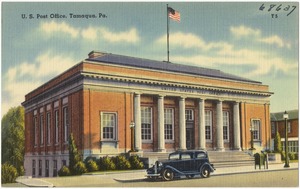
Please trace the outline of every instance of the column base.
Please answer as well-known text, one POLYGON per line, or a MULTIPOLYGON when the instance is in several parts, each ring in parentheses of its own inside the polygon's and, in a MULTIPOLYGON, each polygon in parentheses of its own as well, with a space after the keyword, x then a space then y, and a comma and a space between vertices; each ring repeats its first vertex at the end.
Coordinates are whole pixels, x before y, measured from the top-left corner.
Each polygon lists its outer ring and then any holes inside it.
POLYGON ((166 149, 158 149, 157 152, 166 152, 166 149))
POLYGON ((204 147, 198 147, 197 150, 206 150, 206 148, 204 147))
POLYGON ((216 148, 216 151, 220 151, 221 152, 225 151, 225 148, 216 148))
POLYGON ((237 147, 239 148, 235 148, 232 150, 237 151, 241 151, 241 148, 237 147))

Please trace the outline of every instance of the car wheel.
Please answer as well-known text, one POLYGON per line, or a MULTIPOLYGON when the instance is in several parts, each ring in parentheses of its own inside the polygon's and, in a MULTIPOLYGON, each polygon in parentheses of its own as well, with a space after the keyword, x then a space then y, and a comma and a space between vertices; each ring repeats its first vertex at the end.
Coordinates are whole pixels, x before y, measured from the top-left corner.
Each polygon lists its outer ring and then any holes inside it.
POLYGON ((201 177, 206 178, 208 178, 210 175, 210 170, 208 166, 204 166, 200 172, 201 176, 201 177))
POLYGON ((162 176, 163 180, 168 181, 169 181, 173 180, 174 176, 174 174, 172 170, 170 169, 165 169, 163 172, 162 176))

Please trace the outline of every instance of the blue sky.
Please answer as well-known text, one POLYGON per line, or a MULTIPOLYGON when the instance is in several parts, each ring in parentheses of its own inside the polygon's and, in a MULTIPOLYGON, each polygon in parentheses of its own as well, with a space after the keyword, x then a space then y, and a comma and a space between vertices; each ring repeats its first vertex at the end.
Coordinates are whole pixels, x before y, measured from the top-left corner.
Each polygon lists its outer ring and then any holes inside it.
MULTIPOLYGON (((157 60, 167 60, 166 33, 167 29, 166 2, 93 2, 85 3, 75 2, 60 3, 56 2, 48 3, 2 2, 2 65, 1 69, 2 101, 2 115, 6 113, 10 107, 19 106, 24 100, 27 93, 86 58, 88 53, 94 50, 157 60), (98 18, 71 18, 70 14, 77 15, 94 15, 98 18), (51 14, 65 15, 65 18, 51 18, 51 14), (38 14, 42 16, 47 14, 47 18, 37 18, 38 14), (99 19, 99 13, 106 16, 99 19), (31 14, 34 18, 30 19, 31 14)), ((271 112, 276 112, 298 108, 298 95, 299 11, 299 3, 286 2, 282 3, 236 2, 227 3, 223 2, 168 2, 169 6, 181 13, 181 23, 170 20, 170 61, 174 63, 193 65, 221 70, 228 73, 259 81, 269 86, 269 90, 275 94, 271 97, 271 112), (269 11, 271 4, 277 5, 269 11), (264 10, 259 10, 263 3, 264 10), (290 13, 295 5, 295 10, 290 13)))

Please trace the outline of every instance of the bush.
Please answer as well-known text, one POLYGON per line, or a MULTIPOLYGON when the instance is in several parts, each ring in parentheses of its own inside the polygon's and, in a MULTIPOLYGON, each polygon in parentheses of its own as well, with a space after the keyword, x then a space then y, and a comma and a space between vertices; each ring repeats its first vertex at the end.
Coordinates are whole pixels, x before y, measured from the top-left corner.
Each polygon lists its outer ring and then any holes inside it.
POLYGON ((77 175, 82 175, 82 174, 87 172, 87 169, 85 165, 82 161, 78 162, 77 162, 74 167, 73 170, 74 168, 74 173, 72 174, 77 175))
POLYGON ((131 168, 131 164, 130 163, 126 158, 126 157, 122 155, 118 155, 120 156, 116 156, 114 159, 114 162, 116 166, 116 169, 121 170, 126 170, 131 168))
POLYGON ((115 164, 110 157, 106 156, 107 157, 101 157, 98 162, 99 169, 102 170, 114 170, 116 169, 116 165, 115 164))
POLYGON ((97 164, 93 159, 89 159, 91 160, 88 160, 85 164, 88 171, 88 172, 92 172, 100 170, 99 169, 97 164))
POLYGON ((63 176, 70 176, 71 174, 69 168, 67 166, 63 166, 58 172, 58 175, 62 177, 63 176))
POLYGON ((7 183, 11 183, 15 182, 16 178, 18 177, 18 173, 16 168, 12 165, 8 163, 4 163, 3 165, 2 163, 1 170, 1 182, 2 184, 7 183))
POLYGON ((296 158, 295 153, 291 153, 293 152, 289 153, 288 154, 290 160, 295 160, 296 158))
POLYGON ((144 168, 144 164, 143 163, 137 155, 133 155, 135 156, 130 156, 129 159, 130 165, 131 163, 131 168, 134 169, 142 169, 144 168))

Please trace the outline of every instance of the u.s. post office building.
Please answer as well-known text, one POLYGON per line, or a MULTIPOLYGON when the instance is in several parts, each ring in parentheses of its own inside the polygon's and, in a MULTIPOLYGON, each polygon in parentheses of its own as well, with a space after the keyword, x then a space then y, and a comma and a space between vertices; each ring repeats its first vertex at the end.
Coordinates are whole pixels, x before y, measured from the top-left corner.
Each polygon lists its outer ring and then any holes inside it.
POLYGON ((257 81, 226 73, 219 70, 178 64, 173 63, 92 51, 86 59, 42 85, 25 96, 25 100, 22 104, 25 108, 25 134, 26 138, 25 153, 25 167, 27 175, 44 176, 55 176, 62 165, 68 165, 68 135, 73 134, 77 145, 84 158, 89 156, 98 157, 108 155, 115 155, 128 152, 133 148, 140 154, 170 152, 177 150, 192 149, 204 149, 211 151, 248 150, 253 145, 262 149, 270 149, 270 97, 273 93, 269 91, 268 86, 257 81))

